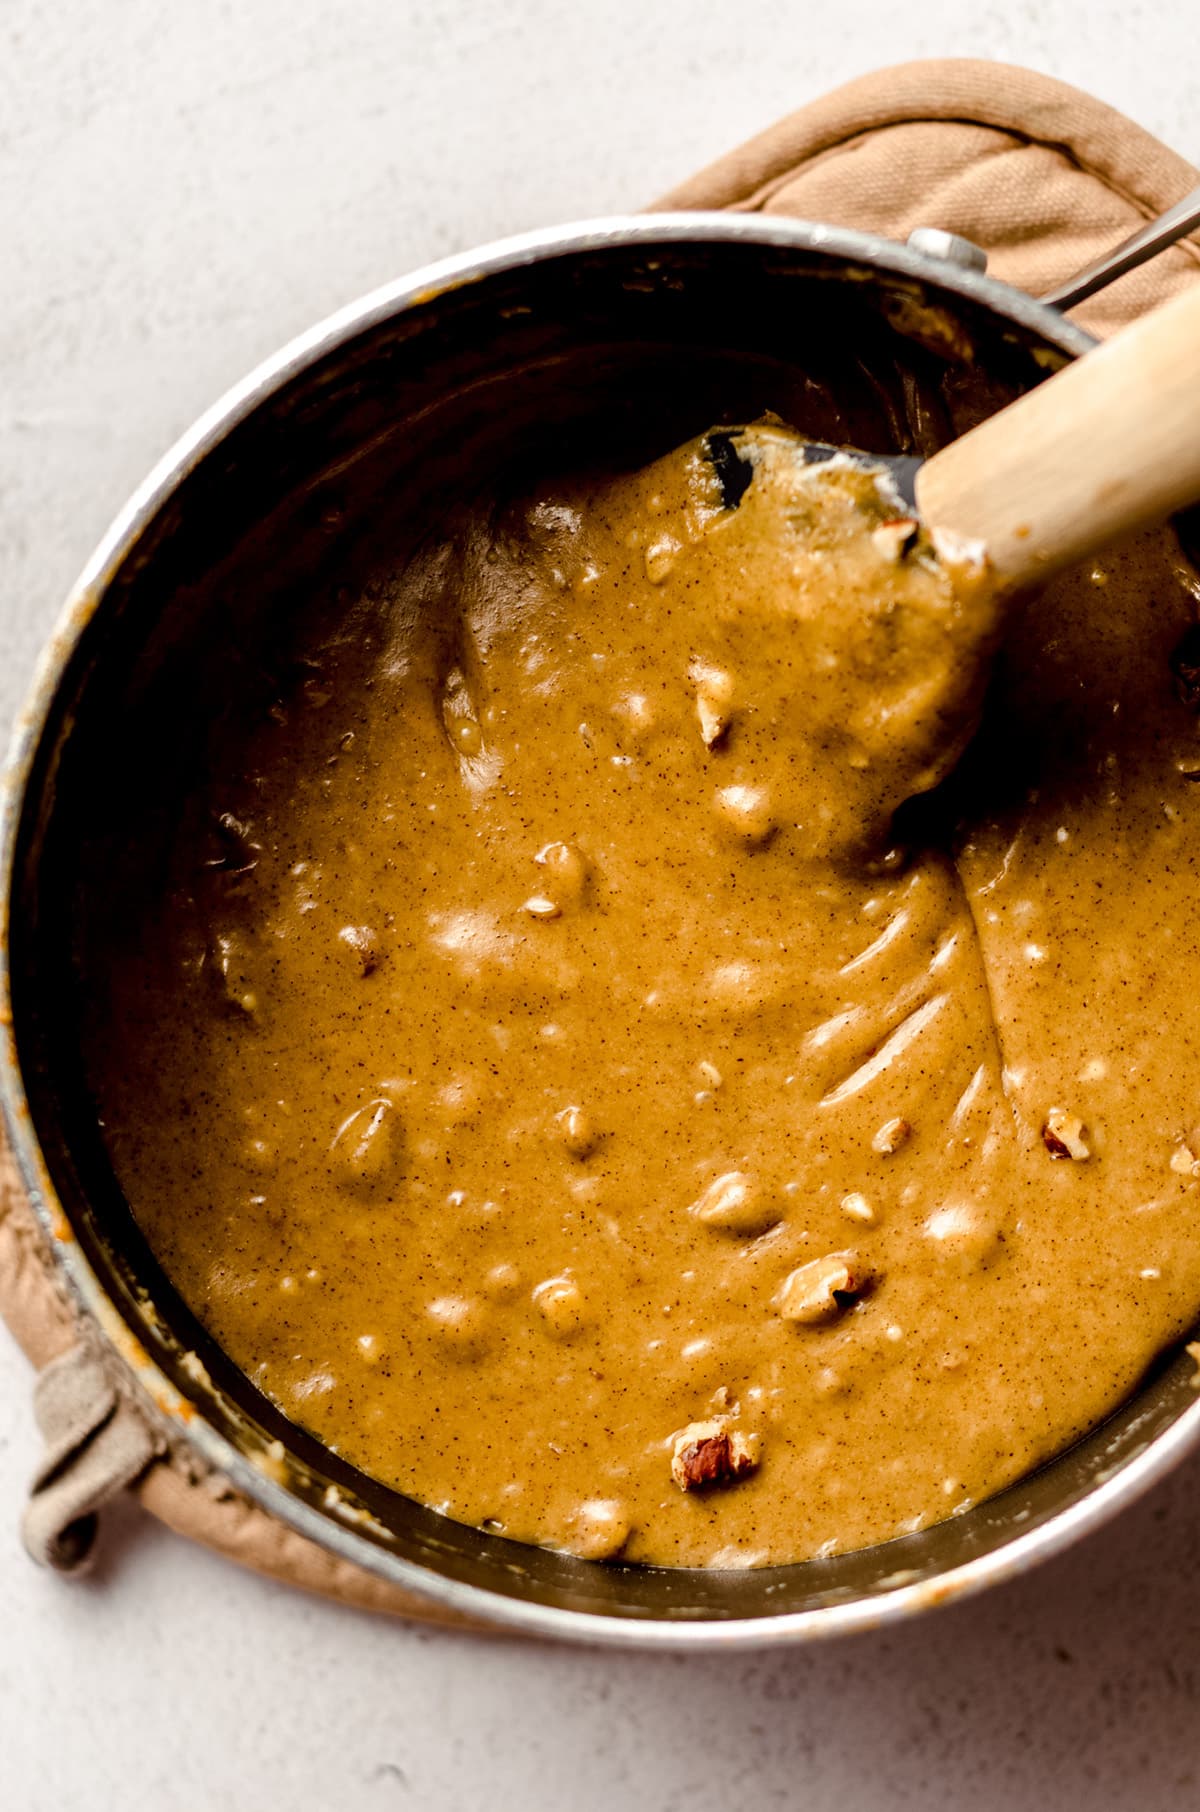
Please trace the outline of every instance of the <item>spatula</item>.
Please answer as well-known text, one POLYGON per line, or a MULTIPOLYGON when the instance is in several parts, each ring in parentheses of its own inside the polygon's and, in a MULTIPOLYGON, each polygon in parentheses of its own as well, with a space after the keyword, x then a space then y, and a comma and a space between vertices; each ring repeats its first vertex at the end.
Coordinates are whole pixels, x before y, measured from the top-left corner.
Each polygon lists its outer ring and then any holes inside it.
MULTIPOLYGON (((900 497, 917 512, 931 532, 982 545, 997 592, 1022 591, 1114 540, 1200 499, 1200 287, 1198 283, 1044 382, 927 460, 806 443, 803 457, 814 464, 840 454, 889 472, 900 497)), ((752 466, 739 454, 737 430, 716 431, 707 438, 727 506, 736 506, 753 476, 752 466)))

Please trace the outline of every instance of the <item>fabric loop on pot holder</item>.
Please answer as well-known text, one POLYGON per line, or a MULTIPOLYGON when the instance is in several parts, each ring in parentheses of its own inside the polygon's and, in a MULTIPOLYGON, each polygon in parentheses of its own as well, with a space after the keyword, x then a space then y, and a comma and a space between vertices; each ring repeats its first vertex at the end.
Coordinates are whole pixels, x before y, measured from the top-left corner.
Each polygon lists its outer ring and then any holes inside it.
POLYGON ((33 1398, 36 1419, 45 1442, 43 1458, 34 1479, 22 1522, 22 1537, 33 1560, 66 1574, 86 1568, 94 1546, 100 1507, 133 1483, 165 1446, 139 1410, 116 1388, 99 1356, 83 1341, 51 1362, 37 1377, 33 1398))

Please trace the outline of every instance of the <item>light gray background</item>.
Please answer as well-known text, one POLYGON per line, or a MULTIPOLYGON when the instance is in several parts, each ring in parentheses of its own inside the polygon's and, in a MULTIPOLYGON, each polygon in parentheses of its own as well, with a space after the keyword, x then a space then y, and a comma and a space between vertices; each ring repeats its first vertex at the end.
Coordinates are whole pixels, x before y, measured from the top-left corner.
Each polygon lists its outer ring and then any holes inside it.
MULTIPOLYGON (((793 106, 870 67, 916 55, 973 54, 1024 62, 1093 89, 1200 162, 1195 0, 835 0, 342 0, 45 0, 0 0, 0 713, 5 727, 66 586, 131 486, 200 409, 276 344, 345 300, 433 256, 527 226, 635 205, 793 106)), ((1109 1531, 1022 1583, 889 1635, 762 1657, 645 1660, 422 1632, 325 1605, 251 1578, 120 1511, 91 1584, 38 1576, 18 1551, 14 1524, 35 1451, 24 1362, 0 1333, 0 1804, 17 1812, 183 1812, 383 1808, 700 1812, 731 1805, 874 1809, 1189 1808, 1200 1804, 1200 1464, 1187 1469, 1109 1531)))

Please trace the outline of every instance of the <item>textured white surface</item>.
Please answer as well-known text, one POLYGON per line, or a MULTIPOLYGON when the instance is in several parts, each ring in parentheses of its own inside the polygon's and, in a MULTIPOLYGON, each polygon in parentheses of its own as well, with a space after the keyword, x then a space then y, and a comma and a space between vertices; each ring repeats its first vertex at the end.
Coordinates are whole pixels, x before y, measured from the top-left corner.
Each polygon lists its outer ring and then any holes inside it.
MULTIPOLYGON (((921 4, 731 0, 223 0, 4 0, 0 8, 0 724, 6 725, 61 595, 113 512, 159 452, 217 392, 287 336, 349 297, 440 253, 532 224, 634 205, 791 107, 872 66, 916 55, 971 54, 1020 61, 1088 86, 1200 161, 1192 0, 921 0, 921 4)), ((36 1574, 17 1551, 14 1522, 35 1451, 24 1364, 0 1333, 0 1805, 18 1812, 207 1812, 207 1808, 363 1808, 705 1812, 731 1804, 876 1810, 1186 1808, 1200 1803, 1200 1534, 1194 1465, 1107 1532, 1029 1580, 896 1633, 800 1653, 686 1661, 576 1653, 411 1630, 312 1601, 252 1579, 122 1512, 93 1583, 68 1585, 36 1574)))

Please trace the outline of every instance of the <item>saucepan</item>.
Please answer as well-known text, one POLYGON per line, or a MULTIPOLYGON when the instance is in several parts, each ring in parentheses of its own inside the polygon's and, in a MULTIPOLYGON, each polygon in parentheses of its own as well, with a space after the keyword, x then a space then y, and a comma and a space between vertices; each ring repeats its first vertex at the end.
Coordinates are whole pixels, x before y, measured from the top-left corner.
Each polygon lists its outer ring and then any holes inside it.
POLYGON ((532 1633, 650 1647, 724 1647, 806 1639, 883 1624, 1019 1573, 1116 1513, 1200 1443, 1200 1405, 1185 1356, 1167 1355, 1122 1409, 1077 1445, 1012 1488, 941 1525, 867 1550, 770 1569, 713 1572, 588 1563, 463 1527, 371 1481, 282 1415, 212 1341, 154 1260, 113 1177, 84 1081, 78 1024, 90 979, 78 963, 74 921, 84 830, 131 796, 161 814, 224 698, 228 661, 248 657, 311 577, 335 600, 338 539, 369 506, 381 470, 400 480, 415 535, 453 493, 538 459, 647 458, 714 424, 774 410, 811 436, 877 450, 930 452, 1091 347, 1091 337, 1052 306, 987 277, 972 247, 935 232, 904 246, 850 231, 763 217, 696 214, 613 220, 533 234, 433 267, 350 306, 281 351, 210 411, 154 471, 110 529, 73 592, 16 729, 4 797, 0 1085, 9 1137, 54 1262, 124 1383, 170 1442, 280 1520, 342 1557, 451 1609, 532 1633))

